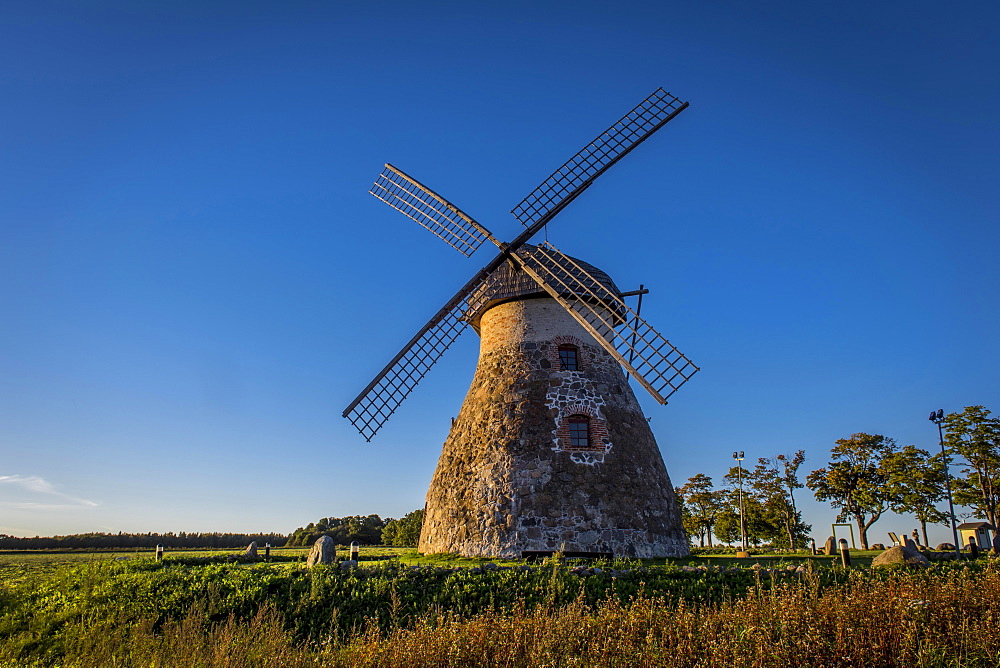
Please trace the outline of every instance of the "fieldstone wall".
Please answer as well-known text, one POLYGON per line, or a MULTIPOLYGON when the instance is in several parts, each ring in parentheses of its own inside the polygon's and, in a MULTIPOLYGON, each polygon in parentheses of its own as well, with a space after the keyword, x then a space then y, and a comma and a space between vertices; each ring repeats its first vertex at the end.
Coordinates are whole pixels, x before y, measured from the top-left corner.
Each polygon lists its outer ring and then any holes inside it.
POLYGON ((526 551, 600 552, 633 557, 684 556, 688 548, 671 482, 648 424, 618 363, 554 300, 543 298, 508 302, 489 309, 482 315, 480 359, 469 391, 445 444, 427 496, 426 515, 418 549, 425 553, 450 552, 468 556, 519 557, 526 551), (590 448, 576 450, 569 444, 567 420, 573 413, 590 416, 590 448), (568 341, 579 346, 582 363, 579 372, 559 369, 557 346, 568 341))

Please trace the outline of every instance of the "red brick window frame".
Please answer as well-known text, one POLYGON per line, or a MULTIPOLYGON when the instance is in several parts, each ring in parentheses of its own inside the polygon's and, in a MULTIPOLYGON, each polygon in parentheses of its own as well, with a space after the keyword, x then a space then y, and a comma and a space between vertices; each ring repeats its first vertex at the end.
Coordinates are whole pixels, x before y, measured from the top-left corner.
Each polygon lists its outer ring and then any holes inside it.
POLYGON ((579 350, 577 346, 570 344, 563 344, 558 346, 558 351, 560 359, 560 369, 565 370, 575 371, 579 370, 579 350))
POLYGON ((568 420, 570 447, 575 450, 580 449, 590 449, 590 417, 583 415, 577 414, 569 416, 568 420))
POLYGON ((558 425, 556 435, 558 439, 560 449, 568 451, 584 451, 607 452, 608 433, 604 420, 596 417, 587 406, 578 405, 566 407, 558 425), (581 425, 585 426, 585 440, 580 432, 581 425))
POLYGON ((552 342, 553 345, 549 348, 549 360, 554 370, 559 371, 567 370, 574 371, 580 371, 587 367, 589 360, 584 350, 583 342, 574 336, 561 335, 554 338, 552 342), (563 358, 560 351, 571 349, 575 349, 576 368, 566 369, 563 366, 563 358))

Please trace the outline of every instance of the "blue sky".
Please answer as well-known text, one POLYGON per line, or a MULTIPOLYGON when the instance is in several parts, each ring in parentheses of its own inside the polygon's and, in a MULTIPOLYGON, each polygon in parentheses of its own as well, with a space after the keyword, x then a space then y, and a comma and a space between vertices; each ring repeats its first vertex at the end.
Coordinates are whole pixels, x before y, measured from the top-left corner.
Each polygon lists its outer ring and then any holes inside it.
MULTIPOLYGON (((993 3, 597 3, 39 2, 5 6, 0 56, 0 309, 0 532, 25 535, 99 531, 289 531, 319 517, 374 513, 397 517, 421 505, 442 444, 474 370, 477 338, 467 332, 370 445, 340 415, 345 405, 453 292, 489 258, 486 250, 468 260, 366 193, 384 161, 400 166, 508 239, 522 229, 507 212, 552 170, 659 85, 691 103, 691 107, 602 178, 548 227, 549 241, 609 272, 624 290, 649 287, 642 314, 703 369, 663 408, 637 389, 676 485, 700 471, 720 479, 737 449, 752 458, 807 449, 806 471, 823 466, 833 441, 863 430, 928 448, 937 445, 929 410, 979 404, 998 409, 998 127, 999 12, 993 3)), ((800 496, 817 539, 826 539, 834 511, 800 496)), ((910 517, 880 521, 872 535, 917 526, 910 517)))

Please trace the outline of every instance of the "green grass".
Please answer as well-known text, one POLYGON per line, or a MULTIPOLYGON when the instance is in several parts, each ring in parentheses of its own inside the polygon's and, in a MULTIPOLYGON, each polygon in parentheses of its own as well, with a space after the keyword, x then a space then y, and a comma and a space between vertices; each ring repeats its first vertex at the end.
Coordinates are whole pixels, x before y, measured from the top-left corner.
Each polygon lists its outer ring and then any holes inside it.
MULTIPOLYGON (((278 561, 247 563, 231 560, 240 550, 176 551, 157 563, 149 554, 53 552, 0 556, 0 666, 200 666, 395 665, 408 656, 412 665, 475 665, 485 657, 505 657, 488 665, 603 665, 598 658, 613 650, 625 652, 636 661, 616 665, 658 665, 637 628, 663 636, 652 645, 690 659, 677 665, 702 665, 690 638, 699 638, 741 665, 783 665, 763 660, 739 663, 737 651, 752 653, 768 646, 754 629, 766 619, 785 619, 768 643, 780 645, 786 661, 797 643, 809 642, 809 653, 837 623, 823 600, 838 607, 858 628, 833 630, 858 647, 873 632, 870 606, 887 606, 879 623, 897 626, 883 642, 909 650, 912 665, 998 665, 977 661, 996 657, 978 643, 962 649, 974 659, 960 664, 934 663, 932 653, 962 641, 937 636, 958 623, 955 610, 965 610, 965 623, 1000 634, 1000 560, 985 558, 976 563, 938 563, 925 573, 869 568, 861 562, 875 553, 853 555, 854 568, 843 569, 834 557, 780 554, 739 559, 727 554, 654 562, 633 560, 548 562, 530 568, 518 562, 500 562, 501 568, 475 568, 486 562, 445 555, 420 556, 410 549, 368 548, 361 555, 393 559, 361 561, 361 568, 346 571, 336 566, 303 568, 304 548, 272 551, 278 561), (935 623, 933 634, 917 633, 907 620, 916 611, 935 623), (594 637, 561 639, 551 630, 575 628, 592 628, 594 637), (934 607, 893 608, 899 601, 922 600, 936 591, 934 607), (689 639, 679 638, 668 622, 672 619, 686 620, 689 639), (524 650, 521 663, 499 644, 510 642, 524 650), (607 636, 595 620, 617 629, 618 639, 607 636), (742 627, 743 640, 722 639, 723 627, 727 635, 742 627), (573 651, 591 658, 581 664, 570 661, 573 651), (601 572, 580 574, 578 566, 596 566, 601 572), (809 626, 812 619, 825 619, 830 628, 809 626), (439 662, 451 652, 457 657, 452 664, 439 662), (737 611, 748 611, 742 623, 737 611)), ((813 665, 846 665, 820 653, 813 665)))

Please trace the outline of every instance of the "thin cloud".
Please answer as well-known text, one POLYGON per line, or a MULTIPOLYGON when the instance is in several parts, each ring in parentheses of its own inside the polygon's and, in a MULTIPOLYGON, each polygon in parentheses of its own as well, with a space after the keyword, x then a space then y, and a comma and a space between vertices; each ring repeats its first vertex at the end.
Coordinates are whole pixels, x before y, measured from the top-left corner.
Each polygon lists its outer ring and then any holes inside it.
POLYGON ((5 475, 0 475, 0 485, 8 484, 18 486, 30 492, 52 496, 62 500, 62 503, 41 503, 30 501, 8 501, 0 502, 2 506, 26 509, 65 509, 83 507, 97 507, 98 503, 85 499, 73 496, 57 490, 54 485, 39 476, 5 475))

